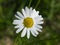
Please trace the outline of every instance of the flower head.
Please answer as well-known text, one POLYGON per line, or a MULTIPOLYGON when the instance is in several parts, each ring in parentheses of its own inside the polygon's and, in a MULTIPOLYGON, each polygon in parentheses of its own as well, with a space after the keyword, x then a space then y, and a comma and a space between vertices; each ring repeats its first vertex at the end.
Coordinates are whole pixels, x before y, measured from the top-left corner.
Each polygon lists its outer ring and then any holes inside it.
POLYGON ((36 37, 39 33, 39 32, 43 32, 41 31, 42 27, 40 24, 43 24, 43 19, 41 15, 39 15, 39 11, 37 11, 34 9, 30 8, 30 9, 27 7, 24 8, 26 9, 22 9, 22 13, 18 12, 17 13, 15 16, 17 19, 14 20, 13 23, 15 26, 16 24, 15 28, 18 28, 16 32, 17 33, 21 32, 22 30, 21 37, 24 37, 27 33, 27 37, 29 40, 30 36, 30 31, 32 35, 36 37))

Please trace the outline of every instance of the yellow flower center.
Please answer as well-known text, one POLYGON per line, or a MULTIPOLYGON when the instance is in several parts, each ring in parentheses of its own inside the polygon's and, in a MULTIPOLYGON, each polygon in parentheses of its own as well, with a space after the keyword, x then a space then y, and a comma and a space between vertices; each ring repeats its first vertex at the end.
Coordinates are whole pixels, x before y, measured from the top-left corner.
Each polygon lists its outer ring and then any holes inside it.
POLYGON ((33 26, 34 22, 32 18, 28 17, 24 19, 23 23, 25 27, 30 28, 33 26))

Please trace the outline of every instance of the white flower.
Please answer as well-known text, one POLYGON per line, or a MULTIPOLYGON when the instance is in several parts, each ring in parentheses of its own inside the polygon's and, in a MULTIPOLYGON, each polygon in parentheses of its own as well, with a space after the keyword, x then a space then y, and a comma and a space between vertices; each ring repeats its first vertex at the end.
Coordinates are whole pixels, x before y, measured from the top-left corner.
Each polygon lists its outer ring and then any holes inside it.
POLYGON ((17 13, 15 16, 17 19, 14 20, 13 23, 15 26, 16 24, 15 28, 18 28, 16 32, 17 33, 21 32, 22 30, 21 37, 24 37, 27 33, 27 37, 29 40, 30 36, 30 31, 32 35, 36 37, 39 33, 39 32, 43 32, 41 31, 42 27, 40 24, 43 24, 43 19, 41 15, 39 15, 39 11, 37 11, 34 9, 30 8, 30 9, 27 7, 24 8, 26 9, 22 9, 22 13, 18 12, 17 13))

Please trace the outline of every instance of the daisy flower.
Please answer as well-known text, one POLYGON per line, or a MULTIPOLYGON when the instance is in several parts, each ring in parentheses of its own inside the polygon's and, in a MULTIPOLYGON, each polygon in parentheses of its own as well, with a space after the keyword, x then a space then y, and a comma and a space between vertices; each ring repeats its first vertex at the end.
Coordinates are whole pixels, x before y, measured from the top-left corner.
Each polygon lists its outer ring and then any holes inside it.
POLYGON ((33 10, 31 6, 31 8, 25 7, 25 9, 22 9, 22 13, 21 14, 18 10, 17 13, 16 15, 15 13, 15 17, 18 18, 14 20, 13 23, 13 24, 17 26, 14 27, 19 29, 16 30, 16 33, 18 33, 22 31, 21 36, 22 37, 24 37, 27 33, 27 37, 29 40, 30 36, 30 32, 33 36, 37 37, 37 35, 40 34, 38 33, 43 31, 41 30, 42 28, 41 24, 43 24, 43 19, 41 15, 39 15, 39 11, 36 11, 34 8, 33 10))

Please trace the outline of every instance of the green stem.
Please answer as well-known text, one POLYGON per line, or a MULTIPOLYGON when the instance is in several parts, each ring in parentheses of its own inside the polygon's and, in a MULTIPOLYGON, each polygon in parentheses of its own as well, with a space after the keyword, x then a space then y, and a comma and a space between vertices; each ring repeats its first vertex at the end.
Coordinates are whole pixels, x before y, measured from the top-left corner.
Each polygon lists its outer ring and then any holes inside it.
POLYGON ((22 45, 22 41, 20 37, 20 34, 18 34, 14 41, 14 45, 22 45))
POLYGON ((36 3, 35 9, 36 9, 40 2, 40 0, 38 0, 37 5, 36 3))
POLYGON ((28 8, 29 7, 30 7, 32 0, 30 0, 28 8))
POLYGON ((53 17, 54 11, 54 8, 55 0, 52 0, 50 7, 51 7, 50 12, 48 18, 50 21, 53 17))

